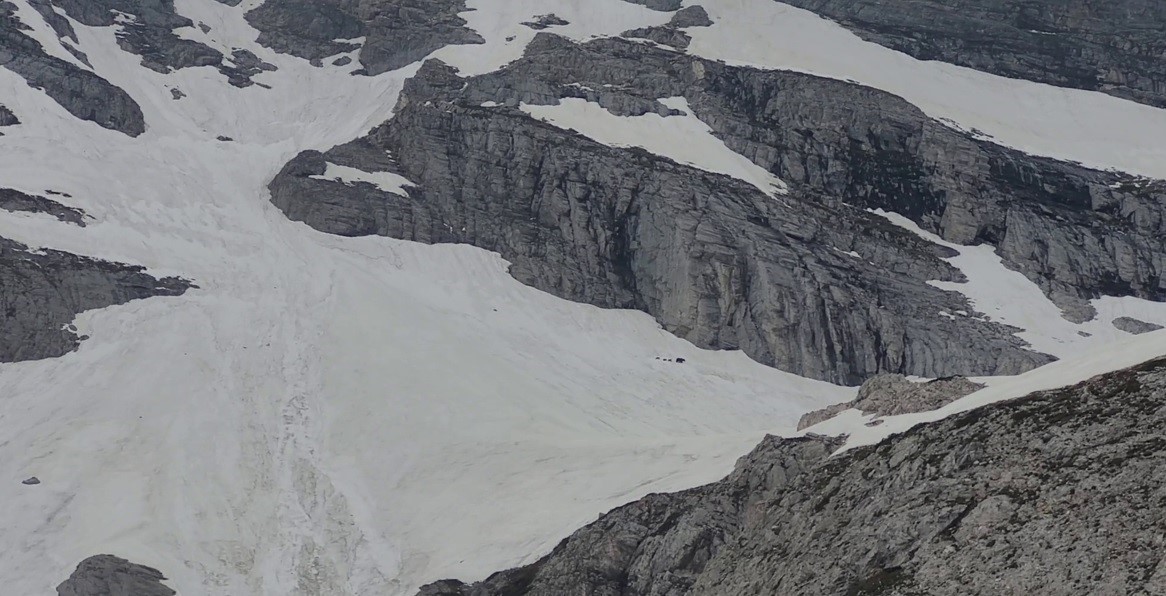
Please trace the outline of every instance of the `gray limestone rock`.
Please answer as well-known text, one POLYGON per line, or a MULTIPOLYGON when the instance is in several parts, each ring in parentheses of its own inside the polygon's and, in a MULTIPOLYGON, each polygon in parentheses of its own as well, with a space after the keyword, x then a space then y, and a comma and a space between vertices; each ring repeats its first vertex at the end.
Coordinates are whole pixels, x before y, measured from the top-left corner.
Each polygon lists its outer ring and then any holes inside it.
POLYGON ((1130 317, 1120 317, 1113 320, 1112 323, 1118 329, 1135 335, 1147 333, 1163 329, 1162 325, 1146 322, 1130 317))
POLYGON ((1156 0, 1116 0, 1105 2, 1086 0, 953 0, 920 2, 909 0, 781 0, 837 21, 863 38, 925 60, 940 60, 997 74, 1066 87, 1098 91, 1160 107, 1166 106, 1166 4, 1156 0))
POLYGON ((140 107, 125 91, 89 71, 45 53, 40 44, 24 33, 28 27, 15 16, 15 6, 10 2, 0 0, 0 66, 20 75, 30 86, 41 90, 77 118, 94 122, 103 127, 119 131, 134 137, 145 131, 145 123, 140 107))
POLYGON ((856 384, 881 371, 931 376, 1018 372, 1048 361, 1050 357, 1027 350, 1009 328, 968 318, 942 317, 940 311, 972 310, 962 296, 933 287, 927 280, 962 278, 940 258, 951 253, 860 209, 806 190, 776 200, 742 181, 675 163, 642 150, 609 147, 533 119, 515 109, 480 107, 496 79, 460 79, 449 67, 430 61, 406 85, 395 118, 361 140, 329 152, 304 152, 287 165, 270 185, 273 203, 292 219, 330 233, 352 236, 378 234, 425 242, 468 243, 499 252, 512 263, 511 272, 520 281, 563 297, 607 307, 645 309, 669 330, 703 347, 741 350, 761 362, 811 377, 856 384), (329 162, 370 171, 392 171, 416 183, 402 194, 387 193, 368 183, 347 184, 318 179, 329 162))
POLYGON ((723 596, 729 594, 944 596, 974 594, 1158 594, 1166 590, 1166 565, 1162 560, 1166 522, 1166 442, 1157 431, 1166 420, 1166 361, 1158 360, 1059 390, 1049 391, 963 413, 892 436, 877 445, 826 457, 839 443, 827 438, 766 439, 723 481, 679 493, 651 495, 607 514, 563 541, 552 552, 530 566, 498 573, 472 586, 449 579, 420 589, 423 596, 548 596, 568 593, 601 596, 723 596))
POLYGON ((1074 318, 1090 318, 1086 300, 1105 294, 1165 300, 1166 236, 1163 232, 1164 184, 1037 157, 989 143, 936 122, 900 98, 874 89, 799 73, 731 67, 615 38, 580 44, 540 32, 523 58, 501 71, 464 80, 431 64, 407 84, 395 119, 369 135, 370 152, 403 156, 389 167, 419 184, 408 195, 383 193, 371 185, 345 185, 308 178, 322 172, 327 156, 308 156, 292 164, 272 183, 273 201, 292 217, 326 231, 347 235, 380 234, 431 242, 466 242, 503 253, 518 279, 561 296, 603 306, 640 308, 656 316, 666 328, 704 347, 739 348, 761 362, 813 377, 857 384, 879 372, 924 376, 981 375, 1028 368, 1048 358, 1022 349, 1008 330, 967 319, 949 321, 938 312, 972 311, 925 289, 916 257, 893 248, 903 240, 861 212, 869 208, 898 212, 955 243, 993 243, 1007 265, 1027 275, 1074 318), (684 96, 693 112, 730 147, 789 183, 791 190, 779 211, 775 201, 695 169, 676 170, 642 151, 612 149, 539 123, 506 105, 554 103, 574 96, 598 103, 616 115, 674 114, 656 98, 684 96), (875 276, 871 266, 906 273, 909 280, 875 276), (850 262, 834 249, 857 252, 863 258, 850 262), (852 248, 857 238, 872 239, 865 249, 852 248))
POLYGON ((584 97, 619 115, 634 116, 663 110, 656 97, 685 96, 694 112, 730 147, 787 182, 835 197, 858 207, 897 212, 950 241, 962 244, 988 243, 996 246, 1005 263, 1033 280, 1076 321, 1094 316, 1086 301, 1105 295, 1131 295, 1152 300, 1166 300, 1166 182, 1136 178, 1025 154, 978 139, 939 123, 897 96, 853 84, 786 71, 760 71, 723 65, 616 39, 576 44, 557 36, 541 33, 532 43, 525 58, 505 70, 474 79, 464 95, 509 105, 557 103, 561 97, 584 97))
POLYGON ((176 278, 157 279, 143 272, 141 267, 103 261, 54 250, 32 250, 14 241, 0 238, 0 362, 32 360, 61 356, 75 349, 83 338, 78 337, 70 325, 77 313, 149 297, 180 295, 193 286, 190 282, 176 278))
POLYGON ((848 409, 857 409, 867 414, 876 414, 880 416, 890 416, 935 410, 984 387, 963 377, 940 378, 925 382, 914 382, 901 375, 889 374, 872 377, 861 386, 855 400, 842 404, 838 404, 806 414, 800 419, 797 427, 799 431, 829 419, 848 409))
POLYGON ((87 215, 82 210, 64 205, 56 201, 41 196, 31 195, 11 189, 0 188, 0 209, 11 211, 18 211, 50 214, 61 221, 85 227, 87 215))
POLYGON ((84 560, 77 567, 70 577, 59 585, 56 589, 58 596, 173 596, 177 593, 162 583, 166 578, 159 570, 136 564, 112 555, 97 555, 84 560))
POLYGON ((481 37, 465 26, 465 21, 457 14, 466 10, 464 0, 269 0, 247 13, 247 21, 261 32, 259 42, 278 51, 318 62, 341 53, 361 49, 359 59, 365 74, 376 75, 406 66, 447 45, 484 43, 481 37), (351 40, 365 37, 363 44, 336 40, 351 40))
POLYGON ((35 476, 26 479, 21 482, 24 485, 29 486, 33 486, 41 484, 41 481, 35 476))
POLYGON ((668 46, 679 49, 686 49, 691 42, 691 36, 677 28, 670 26, 661 26, 659 27, 652 27, 635 29, 626 31, 621 34, 624 37, 646 39, 658 44, 668 46))

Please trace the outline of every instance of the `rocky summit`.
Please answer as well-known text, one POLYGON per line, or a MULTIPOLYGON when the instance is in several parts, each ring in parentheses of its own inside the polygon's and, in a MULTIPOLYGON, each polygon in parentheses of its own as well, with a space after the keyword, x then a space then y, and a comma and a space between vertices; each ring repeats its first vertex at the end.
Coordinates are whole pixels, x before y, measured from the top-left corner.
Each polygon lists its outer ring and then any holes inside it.
POLYGON ((1148 0, 0 0, 0 474, 0 593, 89 596, 242 595, 519 596, 1143 594, 1166 593, 1161 431, 1166 374, 1166 8, 1148 0))

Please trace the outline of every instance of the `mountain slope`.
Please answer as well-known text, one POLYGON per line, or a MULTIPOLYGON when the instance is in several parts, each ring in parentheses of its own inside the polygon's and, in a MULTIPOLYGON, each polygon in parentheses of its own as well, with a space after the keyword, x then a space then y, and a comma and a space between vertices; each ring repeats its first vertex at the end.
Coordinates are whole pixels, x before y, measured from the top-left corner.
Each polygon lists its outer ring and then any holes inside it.
MULTIPOLYGON (((1 331, 0 409, 0 580, 13 594, 44 594, 140 580, 163 594, 408 594, 441 577, 479 579, 496 570, 531 563, 595 515, 657 491, 681 490, 717 479, 766 434, 793 435, 801 414, 855 398, 855 385, 880 372, 1014 374, 937 412, 873 420, 851 410, 817 428, 849 433, 849 449, 930 419, 1017 394, 1007 387, 1045 388, 1166 352, 1155 333, 1136 338, 1129 332, 1166 324, 1160 288, 1164 110, 1089 91, 1062 89, 903 56, 802 10, 768 0, 383 0, 300 2, 280 0, 2 0, 0 12, 0 237, 1 331), (31 271, 46 300, 6 272, 31 271)), ((728 514, 707 535, 725 537, 741 524, 728 514)), ((840 440, 795 440, 825 456, 840 440)))

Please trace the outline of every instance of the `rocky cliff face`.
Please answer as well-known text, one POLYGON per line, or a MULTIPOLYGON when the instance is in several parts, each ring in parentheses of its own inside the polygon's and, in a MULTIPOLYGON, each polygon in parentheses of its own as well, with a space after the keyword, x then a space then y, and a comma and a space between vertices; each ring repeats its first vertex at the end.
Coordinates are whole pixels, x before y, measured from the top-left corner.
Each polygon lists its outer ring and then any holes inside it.
POLYGON ((839 22, 863 38, 925 60, 938 60, 1006 76, 1078 89, 1095 90, 1158 107, 1166 107, 1166 65, 1161 58, 1166 51, 1166 6, 1155 0, 1117 0, 1105 3, 1086 0, 1044 1, 1001 0, 954 0, 913 2, 905 0, 781 0, 786 4, 802 8, 839 22))
POLYGON ((1083 301, 1101 295, 1133 295, 1159 301, 1166 296, 1160 281, 1165 252, 1161 232, 1166 185, 1028 155, 985 141, 932 120, 914 106, 891 94, 839 81, 790 72, 733 68, 619 40, 606 40, 580 45, 546 34, 533 44, 525 59, 511 67, 473 82, 466 95, 506 103, 556 104, 560 97, 585 97, 622 116, 661 111, 657 98, 683 96, 700 119, 711 127, 727 145, 790 184, 822 193, 859 207, 884 209, 905 215, 926 229, 958 244, 995 244, 1006 264, 1028 276, 1077 319, 1090 317, 1090 312, 1081 313, 1083 301))
POLYGON ((599 596, 767 594, 843 595, 1160 593, 1166 590, 1166 566, 1161 557, 1166 514, 1160 503, 1166 496, 1166 444, 1156 430, 1166 417, 1166 361, 1158 360, 1057 391, 1044 392, 920 426, 875 445, 828 458, 839 442, 831 438, 765 439, 724 481, 680 493, 651 496, 611 512, 562 542, 552 553, 530 566, 500 573, 472 586, 449 580, 422 588, 422 596, 528 596, 572 593, 599 596))
POLYGON ((704 347, 741 349, 760 361, 813 377, 855 383, 884 369, 942 376, 980 370, 1019 372, 1049 359, 1024 349, 1007 327, 939 316, 940 309, 969 309, 963 297, 927 285, 929 279, 960 279, 960 274, 938 258, 946 251, 863 211, 815 193, 779 201, 738 180, 675 163, 641 150, 612 148, 530 118, 516 109, 483 108, 480 91, 440 64, 430 62, 408 85, 395 118, 365 139, 326 154, 302 153, 271 184, 272 201, 292 218, 327 232, 348 235, 380 234, 426 242, 464 242, 499 252, 513 263, 511 271, 519 280, 564 297, 607 307, 640 308, 656 316, 666 328, 704 347), (369 184, 351 185, 320 179, 329 161, 370 171, 393 170, 417 184, 403 194, 383 191, 369 184))
POLYGON ((157 279, 143 272, 142 268, 88 258, 60 251, 48 250, 31 251, 28 247, 0 237, 0 363, 61 356, 75 349, 83 338, 78 336, 71 324, 77 313, 149 297, 180 295, 193 286, 189 282, 176 278, 157 279))
POLYGON ((273 202, 291 217, 328 232, 349 235, 379 234, 428 242, 468 242, 503 254, 520 280, 572 300, 647 310, 669 329, 705 347, 740 348, 757 360, 800 374, 853 384, 880 372, 938 376, 991 374, 1023 370, 1048 359, 1023 350, 998 326, 953 322, 938 313, 956 297, 935 292, 922 282, 959 275, 934 262, 940 247, 927 248, 862 213, 877 208, 900 213, 955 243, 994 243, 1005 262, 1033 279, 1076 321, 1092 317, 1086 300, 1104 294, 1166 299, 1160 275, 1166 250, 1161 229, 1163 187, 1158 183, 1026 155, 937 123, 898 97, 872 89, 798 73, 734 68, 627 41, 603 40, 582 45, 541 33, 523 59, 496 73, 464 80, 433 63, 407 84, 395 119, 341 152, 303 154, 272 182, 273 202), (634 150, 615 149, 535 121, 513 106, 558 103, 563 97, 584 97, 619 115, 672 114, 657 98, 679 97, 732 148, 790 184, 789 196, 777 202, 750 187, 634 150), (329 161, 372 171, 393 171, 418 184, 398 193, 318 179, 329 161), (868 263, 841 258, 848 251, 906 278, 872 276, 868 263), (896 246, 920 246, 918 251, 898 251, 896 246))

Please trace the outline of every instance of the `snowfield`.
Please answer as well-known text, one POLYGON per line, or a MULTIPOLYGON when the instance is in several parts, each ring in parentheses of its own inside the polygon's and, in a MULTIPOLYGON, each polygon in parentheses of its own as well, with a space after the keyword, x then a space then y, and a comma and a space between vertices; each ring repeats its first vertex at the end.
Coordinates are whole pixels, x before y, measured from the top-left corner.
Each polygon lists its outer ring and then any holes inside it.
MULTIPOLYGON (((0 476, 11 480, 0 487, 0 577, 10 594, 49 594, 81 559, 107 551, 162 570, 182 594, 406 594, 423 582, 449 576, 474 577, 535 558, 597 514, 653 491, 675 490, 718 479, 767 432, 790 432, 802 412, 850 398, 854 390, 799 378, 757 364, 739 353, 709 353, 667 334, 645 313, 605 310, 560 300, 514 281, 498 256, 467 246, 426 246, 380 238, 350 239, 329 236, 289 221, 268 203, 265 185, 297 151, 347 142, 389 117, 401 84, 416 67, 374 78, 350 76, 341 68, 318 69, 259 47, 239 11, 210 0, 185 0, 180 11, 213 27, 206 40, 219 47, 245 47, 280 68, 257 79, 273 88, 234 89, 211 67, 156 74, 117 48, 113 30, 75 26, 95 69, 141 102, 150 130, 137 140, 76 119, 7 70, 0 70, 2 100, 24 120, 1 138, 0 185, 30 192, 59 191, 95 219, 83 229, 40 215, 0 213, 0 235, 30 244, 145 265, 155 275, 183 275, 200 286, 183 297, 146 300, 83 314, 77 326, 91 338, 66 358, 0 366, 0 476), (30 488, 18 481, 34 475, 44 483, 30 488)), ((398 187, 406 182, 379 174, 330 168, 326 176, 398 187)), ((667 16, 633 6, 628 12, 666 21, 667 16)))
MULTIPOLYGON (((0 99, 23 120, 0 137, 0 186, 36 193, 57 190, 95 219, 86 229, 63 224, 48 216, 0 212, 0 235, 25 243, 146 266, 155 275, 181 275, 200 286, 181 297, 156 298, 86 313, 76 323, 89 338, 78 351, 59 359, 0 365, 0 581, 9 594, 48 594, 87 556, 108 552, 162 570, 179 594, 410 594, 419 584, 448 576, 470 579, 538 558, 563 537, 607 510, 655 491, 678 490, 718 479, 766 433, 791 434, 801 413, 854 398, 854 389, 808 380, 757 364, 739 353, 702 351, 662 330, 647 314, 571 304, 513 281, 499 256, 467 246, 427 246, 381 238, 338 238, 289 221, 268 203, 267 182, 296 153, 349 141, 390 117, 398 91, 418 65, 372 78, 349 76, 350 67, 317 67, 259 46, 242 13, 261 1, 247 0, 233 9, 213 0, 175 0, 179 12, 212 28, 181 33, 219 48, 246 48, 280 69, 255 78, 271 88, 235 89, 210 66, 159 75, 117 47, 114 30, 73 24, 95 70, 141 103, 149 130, 136 140, 78 120, 8 70, 0 69, 0 99), (29 488, 18 481, 35 474, 44 484, 29 488)), ((694 54, 850 77, 900 93, 936 117, 945 116, 1027 150, 1162 175, 1166 114, 1096 94, 1071 92, 908 59, 768 0, 704 0, 717 26, 691 30, 694 54)), ((671 16, 616 0, 471 0, 466 18, 488 44, 446 48, 435 53, 467 74, 491 71, 518 57, 535 32, 519 23, 552 11, 572 23, 551 30, 581 40, 666 22, 671 16)), ((1089 345, 1089 355, 999 383, 956 403, 969 405, 1134 362, 1134 356, 1089 345)), ((683 135, 707 135, 699 154, 660 153, 779 192, 782 183, 719 148, 703 124, 691 115, 640 121, 654 134, 674 122, 683 135)), ((611 115, 568 103, 526 110, 613 144, 611 115)), ((1039 316, 999 314, 1052 345, 1068 334, 1042 310, 1039 316)), ((330 165, 327 177, 400 189, 408 180, 330 165)), ((12 0, 52 55, 66 53, 26 0, 12 0)), ((1123 344, 1146 357, 1166 352, 1159 332, 1123 344)), ((931 415, 889 421, 852 441, 869 441, 931 415)), ((847 416, 824 424, 866 429, 847 416)))

